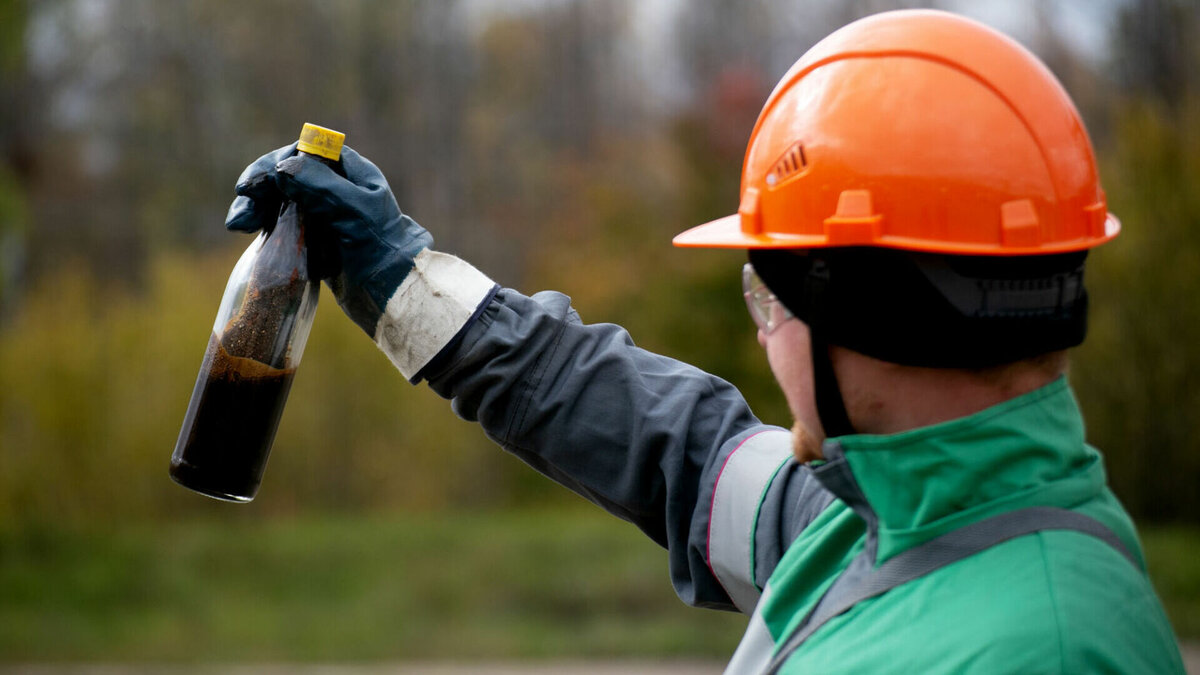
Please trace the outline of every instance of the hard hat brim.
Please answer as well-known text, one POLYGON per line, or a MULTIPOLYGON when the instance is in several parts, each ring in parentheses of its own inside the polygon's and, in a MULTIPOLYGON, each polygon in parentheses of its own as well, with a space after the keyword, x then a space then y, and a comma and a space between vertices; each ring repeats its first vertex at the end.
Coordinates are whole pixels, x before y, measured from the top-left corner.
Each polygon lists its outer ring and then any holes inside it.
MULTIPOLYGON (((834 246, 826 236, 775 232, 763 234, 753 234, 743 231, 741 214, 734 214, 691 228, 673 238, 673 245, 682 248, 773 249, 796 248, 825 248, 834 246)), ((963 255, 995 255, 999 256, 1052 254, 1088 249, 1111 240, 1119 234, 1122 225, 1113 213, 1106 213, 1103 222, 1103 233, 1076 240, 1036 246, 998 248, 988 245, 952 244, 897 237, 884 237, 861 244, 891 248, 963 255)))
POLYGON ((822 236, 780 233, 760 234, 751 234, 743 231, 741 214, 733 214, 692 228, 681 233, 673 239, 673 245, 682 248, 723 248, 746 249, 801 248, 819 247, 827 245, 826 238, 822 236))

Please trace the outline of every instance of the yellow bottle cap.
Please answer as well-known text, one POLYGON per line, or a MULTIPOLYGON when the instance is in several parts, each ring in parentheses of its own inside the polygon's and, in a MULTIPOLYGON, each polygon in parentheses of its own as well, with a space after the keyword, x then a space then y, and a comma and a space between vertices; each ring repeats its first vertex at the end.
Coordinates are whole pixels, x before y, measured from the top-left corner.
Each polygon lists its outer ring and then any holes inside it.
POLYGON ((344 142, 345 134, 309 123, 304 123, 297 146, 299 151, 336 161, 340 159, 340 155, 344 142))

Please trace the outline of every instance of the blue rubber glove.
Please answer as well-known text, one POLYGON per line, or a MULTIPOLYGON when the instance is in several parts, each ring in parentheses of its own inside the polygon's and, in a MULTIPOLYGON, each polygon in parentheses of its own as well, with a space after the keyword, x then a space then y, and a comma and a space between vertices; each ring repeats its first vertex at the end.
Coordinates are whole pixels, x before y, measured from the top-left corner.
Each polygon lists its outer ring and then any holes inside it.
POLYGON ((226 218, 225 224, 228 229, 251 233, 256 232, 272 224, 278 216, 283 196, 276 183, 275 165, 281 161, 297 153, 297 142, 262 156, 247 167, 238 178, 235 189, 236 197, 231 205, 226 218))
POLYGON ((265 155, 247 167, 238 180, 235 199, 226 218, 226 228, 253 233, 277 217, 283 199, 295 201, 310 222, 329 224, 336 252, 326 252, 332 259, 327 282, 345 313, 373 338, 380 318, 389 300, 413 268, 415 256, 433 244, 432 235, 401 211, 383 175, 374 164, 347 146, 343 147, 340 164, 344 177, 321 161, 297 152, 294 143, 265 155))

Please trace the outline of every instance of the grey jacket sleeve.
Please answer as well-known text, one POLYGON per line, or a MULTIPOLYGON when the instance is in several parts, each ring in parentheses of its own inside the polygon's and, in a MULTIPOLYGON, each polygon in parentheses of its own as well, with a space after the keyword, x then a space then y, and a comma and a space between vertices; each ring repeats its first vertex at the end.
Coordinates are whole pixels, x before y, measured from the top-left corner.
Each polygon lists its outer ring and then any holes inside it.
MULTIPOLYGON (((753 538, 757 512, 770 482, 790 454, 790 445, 779 442, 788 432, 759 424, 739 392, 727 382, 683 363, 636 348, 625 330, 611 324, 584 325, 564 295, 544 292, 531 298, 503 288, 421 374, 440 395, 451 399, 457 415, 480 423, 488 436, 534 468, 640 528, 669 551, 671 578, 681 599, 694 606, 749 609, 756 597, 732 598, 709 563, 713 535, 709 521, 722 512, 718 476, 751 467, 759 485, 741 510, 754 512, 744 536, 753 538), (775 438, 756 455, 746 450, 735 463, 730 456, 751 437, 775 438)), ((753 588, 756 568, 767 569, 775 563, 747 560, 753 588)), ((777 543, 757 546, 777 557, 786 546, 777 543)), ((743 527, 735 517, 727 529, 743 527)))

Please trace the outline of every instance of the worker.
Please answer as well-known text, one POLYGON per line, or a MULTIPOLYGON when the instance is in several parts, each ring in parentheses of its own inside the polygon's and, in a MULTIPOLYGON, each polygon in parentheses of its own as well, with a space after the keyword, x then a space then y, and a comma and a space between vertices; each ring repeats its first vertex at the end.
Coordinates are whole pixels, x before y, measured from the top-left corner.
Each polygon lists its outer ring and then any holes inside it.
POLYGON ((401 211, 378 168, 348 147, 343 154, 344 177, 287 147, 261 157, 240 178, 226 226, 253 232, 271 219, 285 196, 337 230, 341 270, 328 283, 343 308, 409 380, 424 381, 499 444, 538 470, 640 528, 668 550, 672 583, 690 605, 741 610, 752 617, 728 672, 1056 672, 1183 673, 1176 639, 1148 578, 1134 525, 1107 486, 1101 454, 1085 442, 1083 421, 1066 377, 1067 351, 1084 339, 1088 298, 1082 274, 1088 250, 1117 236, 1121 225, 1107 210, 1090 142, 1072 102, 1050 72, 1026 49, 990 28, 946 12, 912 10, 871 15, 832 34, 799 58, 767 100, 748 142, 737 214, 691 229, 675 238, 678 246, 747 249, 743 291, 768 360, 795 419, 793 430, 762 425, 733 385, 686 364, 639 349, 617 325, 585 325, 564 295, 547 291, 530 297, 497 284, 467 262, 432 248, 432 235, 401 211))

